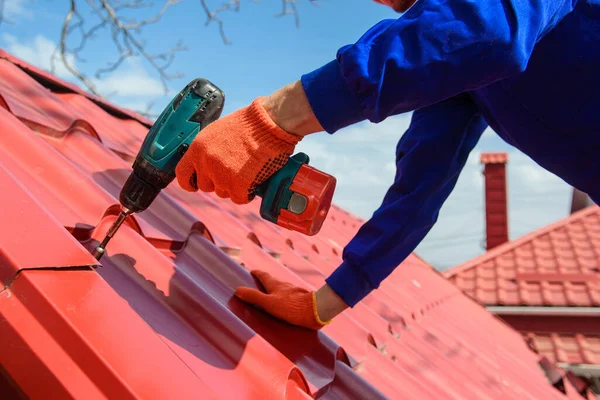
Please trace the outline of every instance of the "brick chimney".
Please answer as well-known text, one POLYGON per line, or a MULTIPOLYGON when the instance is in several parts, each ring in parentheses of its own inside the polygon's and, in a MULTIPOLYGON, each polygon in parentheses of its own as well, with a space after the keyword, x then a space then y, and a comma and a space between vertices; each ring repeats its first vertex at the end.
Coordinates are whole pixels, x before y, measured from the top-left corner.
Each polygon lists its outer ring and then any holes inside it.
POLYGON ((508 224, 506 170, 506 164, 508 160, 508 153, 481 153, 481 162, 484 166, 485 190, 486 249, 489 250, 508 241, 508 224))

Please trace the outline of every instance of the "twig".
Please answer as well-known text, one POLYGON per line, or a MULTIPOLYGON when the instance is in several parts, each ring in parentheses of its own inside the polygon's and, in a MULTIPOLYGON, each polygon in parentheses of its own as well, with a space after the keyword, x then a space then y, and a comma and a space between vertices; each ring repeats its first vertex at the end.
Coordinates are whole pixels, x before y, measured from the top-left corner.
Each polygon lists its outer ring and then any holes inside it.
MULTIPOLYGON (((106 67, 99 68, 94 74, 96 79, 101 79, 105 74, 113 72, 121 66, 125 60, 135 55, 141 55, 159 75, 165 93, 168 93, 167 81, 171 79, 181 77, 181 73, 168 73, 167 68, 173 63, 174 52, 188 50, 180 41, 172 48, 160 54, 152 54, 147 51, 145 42, 138 37, 143 27, 158 22, 170 7, 181 0, 168 0, 154 16, 138 22, 125 23, 125 18, 117 14, 117 10, 138 9, 152 6, 152 3, 141 0, 124 1, 120 0, 86 0, 93 13, 100 20, 89 29, 85 29, 86 21, 78 10, 77 5, 82 0, 70 0, 71 6, 65 18, 62 29, 61 39, 57 50, 62 61, 67 69, 93 93, 100 96, 95 84, 68 59, 71 55, 75 61, 85 62, 81 55, 89 40, 95 37, 97 33, 105 28, 109 28, 112 41, 117 51, 117 61, 108 62, 106 67), (69 36, 77 32, 79 36, 79 43, 72 48, 68 48, 69 36)), ((55 71, 56 51, 52 57, 52 70, 55 71)))
MULTIPOLYGON (((68 59, 68 52, 66 48, 66 40, 68 33, 69 25, 73 16, 79 16, 80 20, 81 18, 77 12, 75 0, 70 0, 70 9, 65 18, 62 29, 61 34, 61 40, 59 45, 60 51, 61 60, 67 69, 75 76, 87 86, 90 91, 96 95, 99 95, 94 84, 83 74, 76 69, 71 64, 68 59)), ((52 67, 54 71, 54 62, 52 67)))
POLYGON ((274 15, 276 16, 274 17, 281 17, 287 15, 294 15, 295 19, 296 27, 299 28, 300 26, 299 15, 296 8, 295 4, 295 0, 282 0, 282 12, 274 15))
MULTIPOLYGON (((96 70, 93 75, 96 80, 101 79, 107 74, 114 72, 128 59, 135 56, 140 56, 160 78, 165 95, 169 92, 168 81, 172 79, 182 77, 181 73, 168 73, 178 52, 188 50, 180 39, 172 48, 157 54, 148 51, 146 43, 141 36, 144 28, 161 20, 172 6, 181 2, 181 0, 166 0, 157 12, 147 18, 139 20, 121 14, 129 12, 138 15, 145 9, 153 8, 154 2, 147 0, 70 0, 70 7, 65 17, 61 31, 60 42, 51 57, 52 72, 55 73, 57 59, 61 61, 69 72, 80 81, 93 94, 101 96, 93 80, 76 67, 75 62, 85 63, 86 61, 82 55, 92 39, 105 32, 114 44, 116 52, 114 59, 96 70), (88 11, 94 21, 90 24, 83 16, 82 8, 85 4, 89 7, 88 11)), ((225 33, 224 24, 221 17, 224 12, 239 12, 241 0, 226 0, 220 5, 212 10, 207 0, 199 0, 206 17, 205 26, 213 22, 217 23, 224 44, 231 44, 225 33)), ((275 15, 277 17, 288 15, 294 15, 296 27, 299 27, 299 16, 296 6, 296 0, 282 0, 282 12, 275 15)), ((5 0, 0 0, 0 24, 4 16, 5 0)), ((316 1, 308 0, 314 5, 318 5, 316 1)))
MULTIPOLYGON (((101 7, 105 10, 112 23, 113 27, 115 28, 113 38, 121 34, 127 49, 124 53, 122 50, 119 59, 109 67, 99 70, 96 75, 99 79, 102 73, 114 71, 123 61, 134 53, 132 46, 146 59, 159 75, 162 83, 165 94, 169 92, 167 82, 169 79, 178 78, 183 75, 179 73, 171 74, 166 73, 165 67, 160 65, 155 61, 161 58, 165 54, 153 55, 149 54, 146 50, 143 43, 138 40, 130 30, 135 30, 139 31, 143 26, 156 22, 160 19, 168 7, 179 2, 179 0, 169 0, 155 17, 141 22, 137 24, 124 25, 110 5, 107 0, 100 0, 101 7)), ((187 47, 181 46, 179 42, 174 48, 170 49, 167 53, 171 54, 177 51, 187 50, 187 47)))
POLYGON ((4 9, 5 11, 5 0, 0 0, 0 24, 1 26, 2 22, 5 22, 4 9))
POLYGON ((227 44, 232 44, 227 38, 224 31, 223 21, 216 15, 224 11, 231 11, 238 12, 240 8, 240 0, 231 0, 227 3, 222 4, 221 6, 213 11, 210 10, 205 0, 200 0, 203 9, 207 17, 205 24, 206 27, 213 21, 217 23, 219 27, 220 34, 224 43, 227 44))

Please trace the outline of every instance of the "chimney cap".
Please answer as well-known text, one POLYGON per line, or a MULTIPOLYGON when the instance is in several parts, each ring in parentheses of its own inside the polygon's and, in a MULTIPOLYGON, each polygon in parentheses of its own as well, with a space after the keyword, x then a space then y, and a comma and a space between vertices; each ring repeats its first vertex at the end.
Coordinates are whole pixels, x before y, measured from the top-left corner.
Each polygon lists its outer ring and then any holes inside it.
POLYGON ((506 164, 508 160, 508 153, 504 152, 486 152, 481 154, 480 159, 481 163, 484 164, 506 164))

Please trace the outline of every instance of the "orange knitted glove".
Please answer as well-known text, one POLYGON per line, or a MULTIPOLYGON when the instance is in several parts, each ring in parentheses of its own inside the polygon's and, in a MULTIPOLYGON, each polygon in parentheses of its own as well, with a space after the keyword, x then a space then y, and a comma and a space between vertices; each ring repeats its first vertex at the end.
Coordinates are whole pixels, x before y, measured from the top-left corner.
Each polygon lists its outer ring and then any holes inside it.
POLYGON ((230 198, 235 204, 246 204, 254 198, 254 189, 282 167, 293 152, 296 144, 301 140, 300 136, 288 133, 277 126, 262 105, 262 98, 258 97, 250 105, 213 122, 200 131, 175 169, 179 185, 185 190, 210 192, 214 191, 220 198, 230 198))
POLYGON ((316 298, 315 292, 310 292, 302 288, 296 287, 289 283, 281 282, 273 278, 270 274, 257 270, 251 271, 252 276, 259 280, 266 290, 267 294, 252 288, 241 287, 236 290, 235 295, 243 301, 257 305, 263 309, 268 313, 291 324, 315 330, 318 330, 332 321, 322 322, 318 316, 316 298))

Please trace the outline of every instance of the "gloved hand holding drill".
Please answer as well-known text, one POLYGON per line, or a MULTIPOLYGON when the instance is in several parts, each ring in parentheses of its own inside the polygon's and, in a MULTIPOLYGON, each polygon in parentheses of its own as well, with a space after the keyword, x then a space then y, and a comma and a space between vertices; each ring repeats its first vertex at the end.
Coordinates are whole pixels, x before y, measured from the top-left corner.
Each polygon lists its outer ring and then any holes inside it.
MULTIPOLYGON (((281 89, 269 96, 256 98, 250 105, 213 122, 201 131, 175 169, 179 185, 186 190, 212 192, 223 198, 230 198, 235 204, 245 204, 252 200, 254 189, 280 168, 294 151, 295 146, 304 136, 322 130, 311 109, 300 82, 296 82, 281 89)), ((240 299, 259 306, 269 313, 290 323, 312 329, 319 329, 348 306, 326 285, 317 292, 310 292, 276 280, 263 271, 252 271, 252 275, 263 285, 268 294, 249 288, 239 288, 235 293, 240 299)))
POLYGON ((372 27, 354 44, 341 47, 331 62, 302 76, 299 80, 213 123, 200 132, 176 169, 178 180, 183 189, 213 191, 240 204, 252 200, 252 189, 277 169, 283 157, 292 154, 297 143, 308 134, 324 131, 330 134, 365 119, 376 124, 393 115, 414 111, 411 122, 396 146, 396 176, 379 207, 345 247, 340 265, 326 280, 326 284, 314 293, 275 280, 263 272, 252 272, 268 293, 240 287, 235 295, 292 324, 318 330, 347 307, 353 307, 373 290, 416 248, 436 222, 441 208, 453 189, 469 155, 488 126, 509 143, 528 155, 538 164, 591 197, 597 203, 600 199, 597 168, 597 150, 600 146, 600 123, 595 105, 600 104, 600 0, 451 0, 374 0, 405 14, 398 18, 383 20, 372 27))
POLYGON ((178 181, 183 189, 190 191, 199 189, 206 192, 215 192, 219 197, 229 198, 236 204, 245 204, 254 198, 254 189, 285 164, 289 156, 293 153, 295 146, 302 138, 282 129, 273 121, 264 107, 262 98, 257 98, 248 106, 210 124, 198 135, 178 165, 176 171, 178 181))

